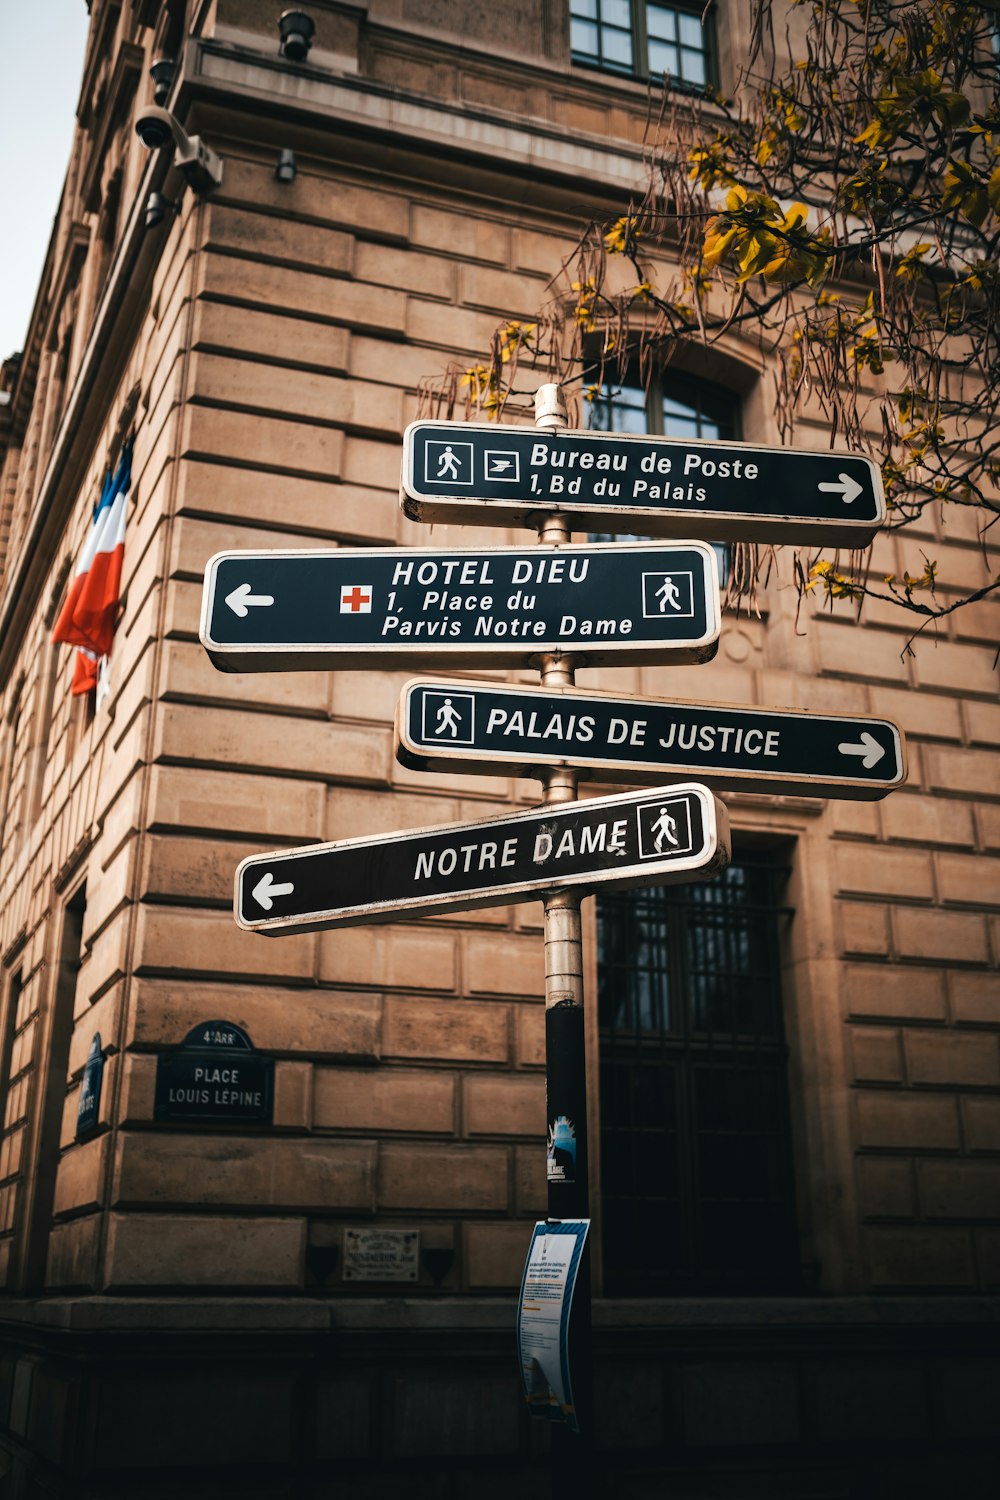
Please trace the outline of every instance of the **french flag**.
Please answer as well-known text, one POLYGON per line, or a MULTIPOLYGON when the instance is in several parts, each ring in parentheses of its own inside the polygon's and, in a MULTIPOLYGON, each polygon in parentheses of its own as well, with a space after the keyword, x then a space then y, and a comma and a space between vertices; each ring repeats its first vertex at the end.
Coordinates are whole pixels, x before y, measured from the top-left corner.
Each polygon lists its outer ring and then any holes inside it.
POLYGON ((116 470, 108 472, 94 516, 94 523, 83 550, 64 605, 54 628, 52 640, 78 646, 71 693, 84 694, 96 686, 99 660, 110 653, 113 642, 122 571, 128 495, 131 483, 132 438, 125 442, 116 470))

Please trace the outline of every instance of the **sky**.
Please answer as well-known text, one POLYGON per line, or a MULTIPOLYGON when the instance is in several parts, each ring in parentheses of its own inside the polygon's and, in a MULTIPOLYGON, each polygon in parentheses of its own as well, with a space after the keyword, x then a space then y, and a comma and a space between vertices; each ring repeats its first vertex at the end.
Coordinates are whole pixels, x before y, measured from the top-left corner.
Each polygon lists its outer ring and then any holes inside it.
POLYGON ((0 231, 0 361, 23 346, 70 154, 89 21, 86 0, 0 0, 0 231))

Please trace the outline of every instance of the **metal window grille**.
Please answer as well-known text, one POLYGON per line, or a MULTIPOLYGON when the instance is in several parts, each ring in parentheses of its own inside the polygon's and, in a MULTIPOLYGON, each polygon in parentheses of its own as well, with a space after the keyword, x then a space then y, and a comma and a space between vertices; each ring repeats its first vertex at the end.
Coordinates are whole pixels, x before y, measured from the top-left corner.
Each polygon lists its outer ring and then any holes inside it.
POLYGON ((791 911, 778 903, 788 869, 765 858, 742 858, 714 882, 599 896, 597 908, 604 1284, 606 1295, 763 1294, 797 1290, 799 1261, 793 1188, 785 1042, 779 979, 778 925, 791 911))
POLYGON ((668 75, 672 87, 702 90, 717 81, 713 24, 710 16, 703 19, 704 4, 658 4, 648 0, 571 0, 570 11, 571 49, 573 61, 618 73, 643 77, 668 75))

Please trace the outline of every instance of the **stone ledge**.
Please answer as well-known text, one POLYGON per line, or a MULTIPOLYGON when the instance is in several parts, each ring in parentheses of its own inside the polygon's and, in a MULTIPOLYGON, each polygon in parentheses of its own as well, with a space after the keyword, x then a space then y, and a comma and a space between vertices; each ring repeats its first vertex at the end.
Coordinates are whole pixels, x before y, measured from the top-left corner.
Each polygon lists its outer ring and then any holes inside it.
MULTIPOLYGON (((0 1303, 0 1327, 90 1332, 189 1331, 275 1332, 354 1331, 492 1332, 513 1329, 517 1303, 512 1297, 454 1298, 419 1298, 207 1297, 93 1296, 11 1300, 0 1303)), ((747 1333, 846 1329, 887 1330, 966 1329, 1000 1323, 1000 1297, 985 1296, 715 1299, 597 1299, 594 1303, 594 1325, 598 1333, 692 1334, 698 1331, 747 1333)))

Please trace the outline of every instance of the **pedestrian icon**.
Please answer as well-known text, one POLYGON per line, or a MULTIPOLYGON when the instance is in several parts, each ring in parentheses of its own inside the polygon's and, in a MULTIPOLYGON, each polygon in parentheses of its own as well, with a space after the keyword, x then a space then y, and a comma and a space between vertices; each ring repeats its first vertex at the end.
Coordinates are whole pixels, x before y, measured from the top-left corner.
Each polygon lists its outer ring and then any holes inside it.
POLYGON ((689 801, 684 798, 666 798, 661 796, 655 800, 641 804, 637 809, 639 853, 641 859, 656 859, 672 853, 687 853, 693 849, 689 801))
POLYGON ((473 743, 475 723, 475 701, 472 693, 428 691, 423 698, 423 735, 431 740, 456 745, 469 745, 473 743))
POLYGON ((675 848, 679 847, 678 842, 675 836, 676 830, 676 821, 670 815, 666 807, 661 807, 659 816, 652 825, 653 830, 656 834, 654 848, 656 852, 662 852, 663 840, 675 848))
POLYGON ((689 618, 693 615, 694 589, 692 573, 686 571, 676 570, 670 573, 642 573, 643 618, 689 618))
POLYGON ((461 723, 460 716, 456 713, 451 697, 446 697, 442 705, 437 711, 435 732, 440 734, 449 733, 453 739, 457 734, 461 723))
POLYGON ((458 463, 450 443, 444 449, 440 457, 440 462, 436 478, 458 478, 459 472, 458 463))
POLYGON ((474 478, 473 461, 473 446, 472 442, 450 441, 432 441, 425 446, 425 482, 436 485, 443 484, 450 486, 471 486, 474 478))
POLYGON ((672 577, 667 576, 659 589, 655 593, 655 597, 660 601, 660 609, 662 613, 668 606, 676 611, 682 610, 679 591, 672 577))
POLYGON ((518 483, 520 478, 519 453, 512 449, 491 450, 487 449, 484 455, 484 478, 489 481, 496 481, 518 483))

